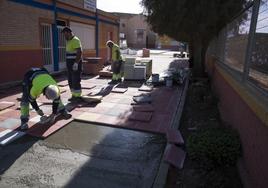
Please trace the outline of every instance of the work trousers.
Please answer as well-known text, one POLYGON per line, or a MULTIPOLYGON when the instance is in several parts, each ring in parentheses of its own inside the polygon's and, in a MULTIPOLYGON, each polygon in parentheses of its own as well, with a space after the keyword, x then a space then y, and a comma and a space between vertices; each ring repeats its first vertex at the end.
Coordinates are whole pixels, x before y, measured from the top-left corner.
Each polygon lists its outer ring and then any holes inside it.
POLYGON ((66 60, 67 66, 68 82, 70 90, 71 90, 73 98, 74 97, 80 97, 81 95, 81 83, 82 65, 82 59, 78 64, 78 70, 74 71, 73 69, 73 65, 75 61, 74 59, 68 59, 66 60))

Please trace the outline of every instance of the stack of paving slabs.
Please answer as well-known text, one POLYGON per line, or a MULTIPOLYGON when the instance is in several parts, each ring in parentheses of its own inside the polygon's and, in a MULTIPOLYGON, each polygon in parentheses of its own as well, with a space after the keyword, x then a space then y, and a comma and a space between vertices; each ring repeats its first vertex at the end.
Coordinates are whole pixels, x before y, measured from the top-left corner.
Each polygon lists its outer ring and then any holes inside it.
POLYGON ((144 84, 137 90, 141 91, 150 92, 154 89, 153 88, 152 86, 148 86, 144 84))
POLYGON ((152 96, 149 94, 140 94, 142 95, 134 96, 133 95, 133 99, 134 103, 132 103, 133 105, 138 104, 144 104, 151 103, 152 101, 152 96))
POLYGON ((135 65, 136 66, 145 66, 146 68, 146 77, 147 79, 150 78, 151 74, 152 76, 152 59, 148 58, 139 58, 141 59, 137 59, 135 65))
POLYGON ((135 65, 136 58, 132 57, 127 57, 125 58, 124 71, 124 79, 128 80, 132 80, 134 77, 134 63, 135 65))

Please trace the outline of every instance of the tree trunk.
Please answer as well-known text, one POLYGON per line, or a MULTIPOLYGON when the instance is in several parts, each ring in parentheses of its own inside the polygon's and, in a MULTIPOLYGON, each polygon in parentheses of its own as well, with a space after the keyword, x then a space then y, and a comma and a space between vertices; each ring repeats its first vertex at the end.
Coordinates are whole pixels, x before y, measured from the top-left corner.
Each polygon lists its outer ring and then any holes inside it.
POLYGON ((191 49, 193 63, 193 67, 192 71, 194 76, 197 77, 201 77, 205 75, 204 70, 205 53, 206 49, 206 45, 203 45, 202 41, 199 37, 195 37, 192 42, 192 51, 191 49))

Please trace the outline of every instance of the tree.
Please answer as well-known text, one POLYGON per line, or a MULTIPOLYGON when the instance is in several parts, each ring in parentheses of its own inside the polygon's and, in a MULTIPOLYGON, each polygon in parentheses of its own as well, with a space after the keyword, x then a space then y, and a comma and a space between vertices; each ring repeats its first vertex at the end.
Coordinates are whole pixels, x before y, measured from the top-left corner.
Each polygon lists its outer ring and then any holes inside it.
POLYGON ((147 17, 147 21, 151 26, 153 31, 161 35, 165 34, 179 41, 188 42, 189 44, 189 49, 194 61, 193 73, 198 76, 202 75, 204 71, 204 67, 203 65, 207 48, 210 40, 219 33, 219 32, 225 25, 228 22, 246 6, 248 0, 169 0, 165 1, 161 0, 142 0, 142 4, 145 8, 145 13, 147 17))

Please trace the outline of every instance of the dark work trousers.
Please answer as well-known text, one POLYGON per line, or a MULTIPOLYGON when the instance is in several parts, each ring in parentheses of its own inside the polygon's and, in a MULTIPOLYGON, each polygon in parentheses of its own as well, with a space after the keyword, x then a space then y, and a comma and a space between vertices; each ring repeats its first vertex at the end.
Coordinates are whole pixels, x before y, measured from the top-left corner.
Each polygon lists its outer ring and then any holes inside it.
POLYGON ((112 62, 112 72, 115 74, 119 74, 121 70, 122 61, 120 60, 118 61, 116 61, 112 62))
POLYGON ((78 64, 78 69, 77 71, 73 71, 73 65, 75 61, 74 59, 66 59, 67 67, 68 81, 69 87, 72 93, 72 94, 81 92, 81 82, 82 66, 82 59, 78 64))

